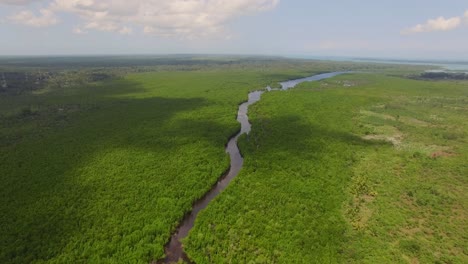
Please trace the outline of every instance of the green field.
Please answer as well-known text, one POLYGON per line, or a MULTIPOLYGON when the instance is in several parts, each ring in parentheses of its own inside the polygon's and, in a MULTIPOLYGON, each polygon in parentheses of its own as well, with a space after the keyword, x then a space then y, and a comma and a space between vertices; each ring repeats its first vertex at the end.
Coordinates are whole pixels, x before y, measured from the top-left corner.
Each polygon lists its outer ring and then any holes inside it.
POLYGON ((252 133, 241 138, 240 147, 245 159, 242 172, 220 196, 201 213, 194 229, 184 243, 187 254, 197 263, 290 263, 365 262, 370 263, 413 262, 466 263, 468 252, 466 225, 468 159, 467 124, 468 82, 411 80, 401 76, 418 74, 424 67, 380 65, 258 58, 186 58, 174 60, 164 57, 161 61, 111 58, 102 60, 93 58, 36 60, 24 65, 22 60, 0 61, 0 71, 26 73, 27 82, 16 81, 19 90, 0 89, 0 263, 146 263, 163 257, 165 243, 193 202, 205 194, 229 166, 229 159, 223 148, 229 139, 239 128, 236 118, 238 104, 246 100, 248 92, 285 80, 331 71, 352 70, 381 72, 386 74, 348 74, 319 82, 305 83, 290 91, 265 93, 260 102, 249 108, 252 133), (31 77, 49 76, 36 86, 31 77))
POLYGON ((200 215, 195 227, 186 242, 189 255, 197 263, 462 263, 468 263, 467 222, 466 210, 468 201, 467 163, 468 157, 467 127, 468 82, 443 81, 439 82, 418 81, 373 74, 347 74, 317 83, 305 83, 290 91, 264 93, 262 100, 251 108, 252 133, 242 140, 240 147, 245 157, 244 169, 227 190, 200 215))

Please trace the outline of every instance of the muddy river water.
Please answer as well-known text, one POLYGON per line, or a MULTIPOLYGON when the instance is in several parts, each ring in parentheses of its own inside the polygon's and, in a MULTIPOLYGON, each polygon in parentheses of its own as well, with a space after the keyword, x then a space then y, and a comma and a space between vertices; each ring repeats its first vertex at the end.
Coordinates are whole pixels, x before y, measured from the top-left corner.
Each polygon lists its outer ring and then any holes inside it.
POLYGON ((281 83, 281 89, 272 89, 268 87, 263 90, 254 91, 249 93, 247 102, 242 103, 239 107, 238 111, 237 120, 241 125, 241 130, 229 140, 226 146, 226 151, 230 157, 230 168, 227 173, 223 175, 217 183, 199 200, 194 204, 191 212, 185 216, 183 220, 165 248, 166 257, 157 263, 176 263, 181 259, 187 262, 190 262, 183 249, 181 240, 186 237, 194 225, 198 213, 202 210, 222 191, 226 188, 233 178, 237 176, 243 165, 243 158, 240 153, 237 143, 238 138, 243 134, 251 132, 251 125, 247 115, 249 106, 259 101, 263 93, 275 90, 287 90, 296 86, 297 84, 308 81, 316 81, 333 77, 345 72, 331 72, 304 78, 286 81, 281 83))

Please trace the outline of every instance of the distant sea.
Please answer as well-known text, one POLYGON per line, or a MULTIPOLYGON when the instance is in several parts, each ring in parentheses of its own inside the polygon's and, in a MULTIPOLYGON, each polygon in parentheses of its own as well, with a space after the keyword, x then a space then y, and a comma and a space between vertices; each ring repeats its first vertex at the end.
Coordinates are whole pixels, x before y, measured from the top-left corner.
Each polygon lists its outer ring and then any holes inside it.
POLYGON ((324 60, 337 61, 360 62, 376 63, 397 64, 422 65, 432 65, 438 68, 442 68, 446 71, 464 71, 468 72, 468 61, 462 61, 440 60, 430 60, 398 59, 393 59, 371 58, 365 58, 345 57, 323 56, 287 56, 293 58, 311 59, 324 60))

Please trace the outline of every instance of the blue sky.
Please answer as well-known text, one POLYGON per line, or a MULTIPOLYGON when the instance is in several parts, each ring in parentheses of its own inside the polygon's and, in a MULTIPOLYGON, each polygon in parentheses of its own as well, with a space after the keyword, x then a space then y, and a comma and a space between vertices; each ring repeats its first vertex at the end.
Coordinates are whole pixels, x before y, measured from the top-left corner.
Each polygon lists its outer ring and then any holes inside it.
POLYGON ((364 0, 354 1, 332 0, 325 1, 303 0, 94 0, 0 0, 0 55, 131 54, 210 53, 323 56, 448 59, 468 59, 468 2, 464 0, 449 0, 443 1, 425 0, 364 0))

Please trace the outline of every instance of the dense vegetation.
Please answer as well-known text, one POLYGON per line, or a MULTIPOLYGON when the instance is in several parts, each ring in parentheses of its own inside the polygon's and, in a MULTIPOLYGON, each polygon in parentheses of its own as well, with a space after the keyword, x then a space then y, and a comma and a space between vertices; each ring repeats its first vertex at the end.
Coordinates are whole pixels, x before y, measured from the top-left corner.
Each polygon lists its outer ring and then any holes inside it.
POLYGON ((158 68, 141 68, 145 73, 140 73, 140 68, 99 68, 70 69, 54 64, 52 68, 38 68, 33 64, 0 66, 6 72, 53 72, 46 85, 17 93, 3 92, 0 97, 0 211, 0 263, 146 262, 160 258, 163 254, 163 247, 174 229, 195 200, 204 194, 229 165, 223 146, 238 127, 235 117, 238 104, 246 99, 247 92, 279 81, 321 72, 357 68, 350 64, 302 61, 265 60, 240 60, 231 64, 219 65, 217 61, 210 63, 199 62, 165 65, 158 68))
POLYGON ((290 91, 265 93, 260 102, 250 108, 252 132, 242 140, 240 146, 245 158, 244 169, 223 194, 214 200, 199 216, 194 228, 185 242, 188 254, 197 263, 468 263, 467 225, 468 185, 467 179, 468 141, 467 127, 468 83, 451 81, 419 81, 373 74, 347 74, 328 80, 312 83, 305 83, 290 91))
MULTIPOLYGON (((349 70, 378 71, 397 76, 413 76, 427 68, 421 67, 339 63, 260 57, 162 57, 53 58, 0 58, 0 263, 111 263, 134 262, 147 263, 163 256, 163 246, 183 216, 229 166, 223 145, 239 127, 235 119, 238 104, 246 99, 248 91, 271 85, 277 88, 277 82, 323 72, 349 70)), ((466 244, 467 168, 466 81, 418 81, 372 74, 349 74, 319 83, 308 83, 288 92, 271 92, 251 108, 252 133, 239 142, 246 161, 242 174, 201 215, 185 244, 188 253, 197 263, 290 262, 400 262, 407 261, 464 263, 467 259, 466 244)))

